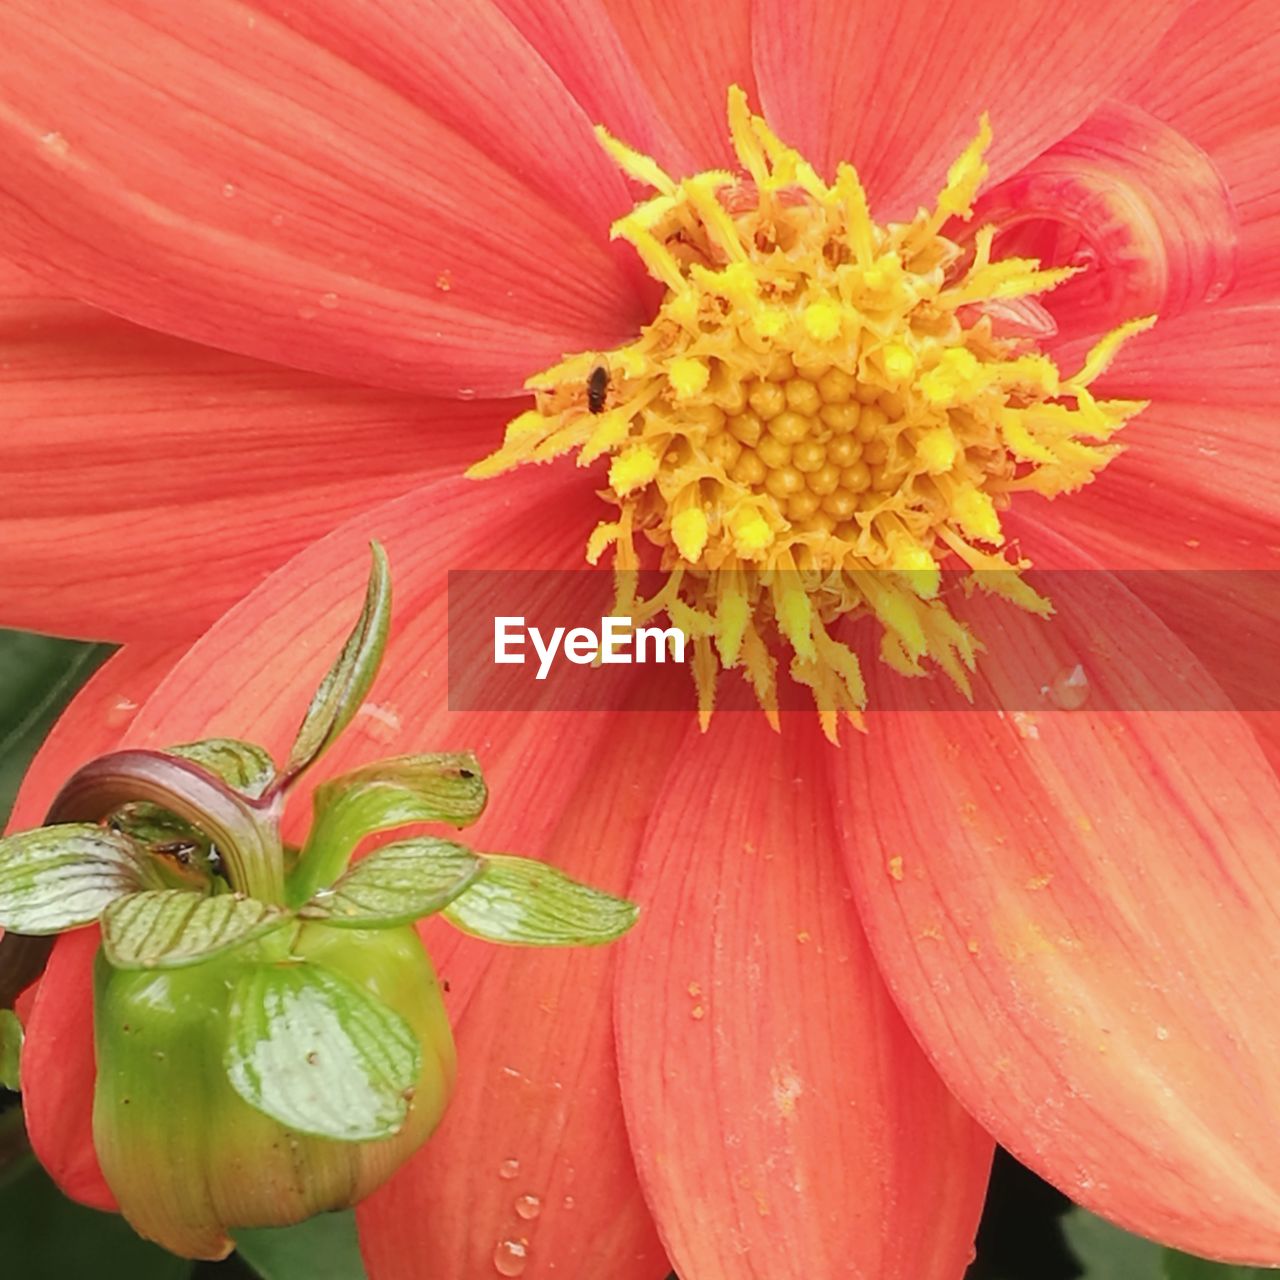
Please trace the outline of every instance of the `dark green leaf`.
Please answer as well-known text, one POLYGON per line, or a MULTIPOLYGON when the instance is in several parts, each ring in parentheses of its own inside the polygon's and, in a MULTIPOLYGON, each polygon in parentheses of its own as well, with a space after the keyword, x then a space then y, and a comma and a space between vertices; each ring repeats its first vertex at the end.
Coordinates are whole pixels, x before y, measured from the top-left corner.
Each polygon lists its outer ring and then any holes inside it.
POLYGON ((355 626, 336 661, 324 678, 309 707, 282 775, 282 784, 288 784, 312 764, 339 735, 357 712, 371 686, 381 661, 389 627, 391 607, 391 583, 386 555, 379 543, 371 543, 372 563, 364 605, 355 626))
POLYGON ((15 1013, 7 1009, 0 1009, 0 1087, 16 1092, 19 1088, 19 1069, 24 1034, 22 1025, 15 1013))
POLYGON ((493 942, 537 946, 595 945, 615 940, 634 925, 640 909, 633 903, 578 882, 546 863, 507 855, 484 855, 484 868, 479 878, 442 911, 446 919, 465 932, 493 942))
POLYGON ((444 822, 461 827, 475 820, 484 809, 488 794, 477 761, 469 752, 392 758, 346 774, 316 789, 314 797, 315 821, 290 884, 290 901, 296 904, 307 901, 318 890, 332 884, 343 873, 358 843, 371 834, 415 823, 444 822))
POLYGON ((39 828, 0 839, 0 928, 28 935, 46 935, 85 925, 97 919, 104 908, 116 898, 144 887, 148 871, 137 848, 127 837, 95 825, 78 823, 39 828))
POLYGON ((1164 1280, 1263 1280, 1267 1277, 1275 1277, 1278 1273, 1274 1270, 1266 1268, 1234 1265, 1212 1262, 1167 1248, 1164 1252, 1164 1280))
POLYGON ((111 647, 0 629, 0 830, 7 818, 20 781, 34 753, 70 698, 111 652, 111 647))
POLYGON ((32 1161, 21 1174, 5 1185, 0 1193, 0 1255, 6 1280, 134 1280, 183 1280, 191 1275, 193 1264, 139 1238, 120 1216, 84 1208, 63 1197, 40 1167, 32 1161))
POLYGON ((432 836, 392 843, 363 858, 329 889, 321 891, 299 911, 303 917, 324 920, 332 925, 363 928, 406 924, 439 911, 472 883, 482 868, 482 860, 460 845, 432 836))
POLYGON ((1083 1269, 1083 1280, 1163 1280, 1160 1246, 1131 1234, 1080 1208, 1074 1208, 1062 1218, 1063 1234, 1083 1269))
POLYGON ((117 969, 177 968, 196 963, 257 938, 289 922, 292 917, 285 909, 232 893, 209 897, 181 890, 159 890, 132 894, 116 899, 101 915, 103 949, 107 959, 117 969))
POLYGON ((175 755, 201 765, 240 793, 254 799, 261 797, 276 778, 275 764, 269 753, 257 745, 233 739, 220 738, 204 740, 167 749, 167 754, 175 755))
POLYGON ((287 1228, 239 1231, 235 1233, 238 1252, 264 1280, 367 1280, 359 1252, 354 1212, 348 1211, 320 1215, 296 1226, 287 1228))
POLYGON ((402 1128, 421 1067, 421 1049, 409 1025, 397 1014, 348 981, 323 967, 296 962, 248 967, 236 983, 231 1003, 225 1061, 230 1083, 247 1103, 298 1132, 347 1141, 369 1141, 394 1135, 402 1128))

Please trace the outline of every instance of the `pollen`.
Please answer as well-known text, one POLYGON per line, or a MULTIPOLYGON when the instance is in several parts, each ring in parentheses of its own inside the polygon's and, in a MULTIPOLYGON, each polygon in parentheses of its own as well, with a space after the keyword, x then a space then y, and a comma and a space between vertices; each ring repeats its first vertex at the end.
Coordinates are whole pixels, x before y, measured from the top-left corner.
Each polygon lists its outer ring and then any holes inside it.
POLYGON ((751 110, 737 87, 729 91, 729 124, 740 169, 671 178, 652 160, 598 129, 600 142, 628 176, 656 192, 612 226, 667 291, 653 320, 632 341, 605 355, 611 374, 608 412, 591 414, 587 383, 602 353, 577 353, 527 381, 536 405, 512 420, 500 449, 470 470, 475 478, 576 452, 581 466, 609 457, 604 499, 617 509, 591 533, 586 553, 594 564, 611 548, 619 578, 618 609, 641 623, 663 612, 691 638, 700 717, 710 720, 721 670, 738 669, 776 725, 781 671, 809 690, 829 738, 843 716, 859 725, 867 691, 848 628, 864 624, 879 629, 879 658, 906 677, 941 671, 965 693, 982 644, 941 599, 942 570, 958 569, 974 587, 1046 616, 1052 606, 1021 577, 1030 563, 1008 551, 1000 517, 1021 490, 1052 498, 1087 485, 1120 450, 1115 435, 1145 402, 1096 398, 1089 388, 1126 340, 1154 323, 1154 317, 1130 321, 1097 342, 1078 371, 1067 376, 1029 338, 998 335, 987 304, 1046 293, 1074 274, 1021 257, 993 258, 993 229, 964 227, 986 170, 987 121, 952 168, 933 206, 906 223, 878 224, 854 168, 841 163, 830 185, 751 110), (665 586, 649 599, 635 598, 633 569, 642 566, 666 570, 665 586))

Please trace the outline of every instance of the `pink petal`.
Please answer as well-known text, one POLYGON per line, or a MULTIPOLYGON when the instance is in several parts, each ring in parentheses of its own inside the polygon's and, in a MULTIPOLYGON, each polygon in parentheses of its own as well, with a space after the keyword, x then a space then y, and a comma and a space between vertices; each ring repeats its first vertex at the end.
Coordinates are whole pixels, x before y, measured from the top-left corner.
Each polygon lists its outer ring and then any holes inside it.
POLYGON ((608 200, 625 209, 625 189, 599 155, 584 115, 514 31, 476 1, 455 14, 463 32, 473 20, 486 43, 470 52, 450 25, 418 7, 414 21, 398 20, 396 41, 453 87, 462 58, 474 89, 419 88, 410 102, 397 88, 409 74, 388 31, 359 9, 340 30, 316 17, 322 38, 342 43, 344 58, 239 0, 223 0, 179 10, 150 0, 105 4, 74 0, 54 14, 25 0, 0 12, 0 44, 23 52, 0 66, 0 168, 0 250, 77 296, 151 327, 261 358, 363 382, 447 395, 511 395, 529 373, 569 350, 616 342, 641 319, 629 271, 607 245, 608 200), (503 86, 519 71, 523 124, 513 124, 503 86), (541 127, 562 131, 563 141, 547 145, 541 127), (545 161, 528 153, 532 137, 541 138, 545 161))
POLYGON ((730 143, 726 116, 728 87, 737 83, 756 101, 751 0, 719 0, 714 4, 671 4, 661 0, 600 0, 633 64, 641 84, 654 101, 662 119, 686 149, 697 167, 738 167, 730 143))
MULTIPOLYGON (((514 1274, 518 1265, 525 1280, 566 1275, 664 1280, 669 1268, 640 1193, 623 1121, 611 1016, 615 949, 532 952, 468 944, 489 962, 457 1025, 459 1072, 458 1089, 442 1127, 415 1159, 360 1209, 361 1238, 370 1280, 417 1280, 421 1277, 514 1274)), ((594 750, 550 835, 539 839, 538 852, 591 883, 624 892, 643 827, 685 723, 680 716, 605 721, 591 716, 578 730, 594 750), (598 779, 625 776, 627 787, 601 786, 598 779)), ((524 719, 530 736, 543 736, 542 749, 531 768, 542 777, 561 770, 565 747, 545 734, 539 715, 524 719)), ((527 832, 516 847, 531 849, 527 832)))
MULTIPOLYGON (((642 1181, 673 1263, 684 1280, 716 1280, 723 1276, 776 1280, 851 1275, 956 1280, 970 1258, 992 1147, 943 1089, 889 1002, 848 901, 823 779, 830 751, 812 727, 775 737, 755 714, 723 713, 706 736, 690 731, 648 827, 632 893, 644 910, 635 936, 623 943, 617 1010, 624 1104, 642 1181)), ((835 815, 836 822, 858 822, 852 810, 835 815)))
MULTIPOLYGON (((644 81, 642 68, 634 61, 605 7, 605 0, 493 0, 546 61, 591 120, 603 125, 616 137, 656 159, 670 174, 690 173, 699 167, 687 141, 679 137, 660 113, 644 81)), ((714 155, 722 154, 717 143, 714 155)))
POLYGON ((52 632, 138 639, 196 634, 273 568, 344 519, 439 474, 456 473, 494 447, 511 407, 501 402, 430 401, 395 392, 368 390, 214 351, 149 332, 77 303, 0 295, 0 330, 6 350, 0 373, 0 577, 5 581, 4 623, 52 632))
POLYGON ((1244 267, 1232 298, 1241 302, 1274 299, 1280 286, 1280 265, 1275 251, 1280 245, 1280 182, 1273 159, 1277 149, 1277 122, 1280 118, 1280 32, 1269 0, 1201 0, 1188 8, 1146 59, 1135 66, 1122 96, 1165 120, 1211 154, 1228 183, 1241 218, 1241 260, 1244 267))
MULTIPOLYGON (((998 603, 973 608, 975 627, 993 645, 980 667, 980 686, 1012 709, 1011 688, 1050 682, 1080 662, 1088 681, 1083 710, 1037 710, 1033 717, 974 711, 876 714, 835 773, 839 799, 859 818, 844 829, 846 862, 873 949, 905 1016, 951 1089, 999 1142, 1078 1201, 1129 1228, 1200 1255, 1264 1262, 1280 1261, 1280 1165, 1273 1145, 1262 1142, 1280 1103, 1274 1064, 1280 1045, 1274 1014, 1280 965, 1280 883, 1273 871, 1280 786, 1240 718, 1230 713, 1090 710, 1090 706, 1186 707, 1188 696, 1214 696, 1188 654, 1161 625, 1098 573, 1075 573, 1053 581, 1057 617, 1046 624, 998 603)), ((910 695, 890 679, 877 694, 892 709, 910 695)))
POLYGON ((1111 102, 1102 104, 1081 126, 1022 168, 1017 174, 984 194, 976 204, 972 226, 991 223, 998 229, 995 254, 1037 257, 1044 266, 1077 266, 1084 270, 1043 299, 1062 332, 1099 332, 1138 316, 1159 314, 1163 322, 1198 304, 1214 301, 1228 291, 1236 276, 1237 216, 1224 181, 1210 158, 1179 133, 1137 107, 1111 102))
POLYGON ((1092 0, 1019 0, 978 16, 966 0, 864 0, 856 4, 834 4, 821 0, 758 0, 754 10, 754 47, 762 101, 773 126, 828 174, 841 159, 856 164, 875 210, 900 217, 937 194, 949 166, 976 135, 980 114, 990 112, 995 139, 991 154, 992 181, 1006 176, 1077 126, 1109 94, 1137 58, 1154 46, 1182 6, 1175 0, 1156 0, 1115 8, 1103 22, 1092 0))

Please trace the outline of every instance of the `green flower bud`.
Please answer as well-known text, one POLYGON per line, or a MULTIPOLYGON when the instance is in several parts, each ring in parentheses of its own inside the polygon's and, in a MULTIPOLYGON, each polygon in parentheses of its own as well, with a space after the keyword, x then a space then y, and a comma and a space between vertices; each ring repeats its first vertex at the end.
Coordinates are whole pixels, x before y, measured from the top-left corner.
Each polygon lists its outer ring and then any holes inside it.
POLYGON ((432 1132, 444 1112, 455 1074, 454 1046, 435 972, 413 927, 361 931, 308 923, 299 927, 289 949, 277 934, 197 965, 167 970, 115 970, 100 951, 95 974, 95 1038, 98 1072, 94 1103, 94 1142, 104 1172, 124 1215, 139 1233, 184 1256, 215 1259, 227 1256, 234 1228, 288 1225, 319 1212, 352 1205, 385 1181, 432 1132), (366 1117, 383 1081, 374 1077, 387 1064, 347 1053, 340 1061, 324 1062, 322 1055, 342 1052, 317 1027, 287 1027, 289 1050, 272 1063, 275 1091, 294 1094, 295 1124, 285 1124, 247 1102, 231 1083, 226 1064, 236 1029, 232 1005, 246 975, 262 967, 312 969, 335 976, 391 1011, 410 1029, 419 1067, 402 1094, 404 1115, 397 1133, 362 1142, 314 1132, 366 1117))

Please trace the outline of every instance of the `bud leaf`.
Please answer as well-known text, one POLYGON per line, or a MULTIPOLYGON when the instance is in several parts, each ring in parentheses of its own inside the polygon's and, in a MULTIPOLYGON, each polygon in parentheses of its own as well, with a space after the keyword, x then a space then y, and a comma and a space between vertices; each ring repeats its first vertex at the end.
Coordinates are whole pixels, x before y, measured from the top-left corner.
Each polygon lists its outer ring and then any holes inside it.
POLYGON ((373 682, 381 661, 389 628, 391 604, 391 584, 386 553, 375 541, 371 546, 372 564, 362 611, 339 656, 322 681, 304 717, 288 761, 278 783, 282 789, 314 762, 340 734, 357 712, 373 682))
POLYGON ((168 748, 165 753, 183 758, 199 765, 215 775, 241 794, 252 799, 258 799, 269 789, 276 776, 275 764, 269 753, 258 745, 234 739, 215 738, 168 748))
POLYGON ((476 879, 483 866, 482 859, 456 843, 435 837, 422 837, 389 844, 362 859, 329 889, 321 891, 299 911, 301 916, 341 927, 364 928, 406 924, 441 910, 476 879))
POLYGON ((249 967, 241 974, 232 993, 224 1060, 230 1084, 246 1103, 299 1133, 353 1142, 371 1141, 396 1135, 407 1121, 422 1062, 419 1042, 405 1019, 349 981, 320 966, 297 962, 249 967))
POLYGON ((284 909, 233 893, 210 897, 188 891, 168 889, 130 894, 115 900, 102 914, 102 944, 107 959, 115 969, 172 969, 194 964, 259 937, 289 922, 293 917, 284 909))
POLYGON ((469 753, 449 753, 393 758, 347 773, 317 788, 314 795, 315 821, 290 884, 290 902, 303 903, 319 889, 333 883, 344 871, 358 843, 371 834, 415 823, 444 822, 461 827, 477 819, 487 803, 487 791, 477 760, 469 753))
POLYGON ((28 935, 48 935, 83 926, 97 920, 104 908, 118 897, 142 888, 150 876, 141 852, 127 836, 93 824, 77 823, 38 828, 0 839, 0 928, 28 935))
POLYGON ((23 1026, 13 1010, 3 1009, 0 1013, 0 1088, 16 1092, 20 1089, 20 1062, 24 1033, 23 1026))
POLYGON ((445 917, 459 930, 492 942, 536 946, 596 945, 613 941, 631 928, 640 912, 635 904, 572 879, 558 869, 539 861, 507 855, 484 855, 484 871, 474 883, 442 910, 445 917))

